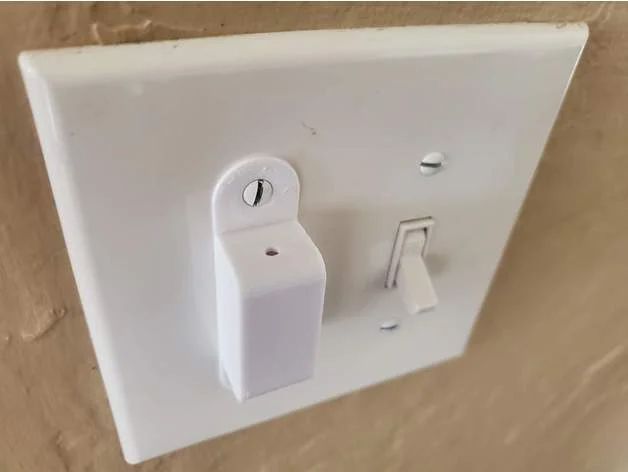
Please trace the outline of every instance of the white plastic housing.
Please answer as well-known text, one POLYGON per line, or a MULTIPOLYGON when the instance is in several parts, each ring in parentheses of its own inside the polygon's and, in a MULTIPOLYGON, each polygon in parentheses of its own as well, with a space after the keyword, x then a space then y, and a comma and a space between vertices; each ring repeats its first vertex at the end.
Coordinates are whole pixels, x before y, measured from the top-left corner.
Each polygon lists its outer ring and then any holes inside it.
POLYGON ((325 266, 319 250, 296 219, 300 189, 297 175, 289 164, 282 160, 264 156, 256 156, 238 162, 223 174, 215 190, 213 200, 214 234, 214 251, 218 332, 219 361, 236 397, 240 401, 307 379, 314 374, 315 358, 320 333, 325 289, 325 266), (247 184, 259 178, 266 178, 273 186, 273 196, 264 206, 253 207, 246 204, 242 196, 243 190, 247 184))
POLYGON ((274 33, 22 53, 20 62, 80 297, 125 458, 134 463, 303 408, 462 354, 587 38, 585 24, 505 24, 410 27, 274 33), (245 156, 260 152, 287 159, 298 172, 304 190, 300 194, 299 221, 324 256, 327 278, 323 320, 314 377, 239 403, 220 381, 213 236, 212 193, 225 170, 245 156), (416 316, 407 315, 398 291, 383 287, 394 238, 400 221, 432 215, 437 225, 425 261, 439 302, 436 308, 416 316), (420 161, 434 151, 447 156, 447 166, 429 177, 421 174, 420 161), (382 320, 400 319, 398 330, 381 332, 382 320))

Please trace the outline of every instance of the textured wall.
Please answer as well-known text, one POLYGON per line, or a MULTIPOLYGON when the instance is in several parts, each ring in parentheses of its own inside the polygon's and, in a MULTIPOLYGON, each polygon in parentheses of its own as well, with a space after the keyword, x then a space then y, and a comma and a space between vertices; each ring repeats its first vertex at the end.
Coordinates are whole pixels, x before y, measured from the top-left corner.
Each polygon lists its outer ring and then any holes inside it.
POLYGON ((620 4, 377 4, 239 5, 2 4, 0 12, 0 472, 31 471, 120 471, 132 469, 123 462, 76 291, 16 60, 19 51, 34 48, 297 29, 423 24, 528 21, 588 21, 592 35, 466 356, 458 360, 143 464, 140 471, 409 470, 452 471, 619 471, 628 467, 628 340, 628 52, 628 7, 620 4))

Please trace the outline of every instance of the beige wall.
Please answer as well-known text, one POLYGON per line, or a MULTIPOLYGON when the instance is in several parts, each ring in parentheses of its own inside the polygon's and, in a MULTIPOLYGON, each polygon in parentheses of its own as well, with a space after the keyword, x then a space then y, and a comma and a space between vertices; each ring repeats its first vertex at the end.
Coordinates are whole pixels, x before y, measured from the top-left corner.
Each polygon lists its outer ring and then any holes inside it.
POLYGON ((533 4, 363 4, 153 6, 149 5, 36 4, 0 5, 0 472, 31 471, 120 471, 132 469, 123 462, 76 291, 16 61, 19 50, 110 42, 298 29, 445 23, 532 21, 587 21, 591 28, 591 38, 469 348, 464 358, 226 437, 196 446, 137 467, 143 471, 349 470, 354 471, 413 470, 440 471, 620 471, 628 466, 628 45, 628 4, 533 4))

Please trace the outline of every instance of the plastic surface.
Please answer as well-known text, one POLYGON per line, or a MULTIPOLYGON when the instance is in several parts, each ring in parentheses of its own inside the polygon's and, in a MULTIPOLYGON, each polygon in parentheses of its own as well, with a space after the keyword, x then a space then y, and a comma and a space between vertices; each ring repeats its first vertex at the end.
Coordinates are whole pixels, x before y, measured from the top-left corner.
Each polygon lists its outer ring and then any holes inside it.
POLYGON ((239 161, 224 173, 215 189, 212 206, 214 235, 214 269, 215 273, 218 333, 218 356, 219 362, 237 399, 242 401, 306 379, 313 375, 321 325, 325 288, 325 265, 319 250, 297 220, 297 213, 300 189, 297 175, 286 161, 266 156, 254 156, 239 161), (273 185, 273 195, 263 206, 251 207, 243 198, 243 191, 250 181, 264 178, 273 185))
POLYGON ((438 299, 433 286, 430 275, 424 260, 428 253, 429 241, 432 237, 434 220, 430 217, 400 222, 394 243, 390 264, 388 269, 386 283, 387 288, 397 288, 409 314, 415 314, 432 309, 437 305, 438 299))
POLYGON ((75 277, 122 447, 127 461, 137 462, 423 368, 463 352, 588 34, 585 25, 522 24, 391 28, 279 33, 25 53, 19 58, 75 277), (328 276, 315 377, 240 403, 221 385, 217 343, 211 194, 223 172, 243 156, 262 152, 283 158, 295 168, 301 180, 299 221, 323 255, 328 276), (397 292, 383 287, 394 235, 400 221, 430 215, 438 224, 425 261, 440 301, 435 310, 409 317, 397 292), (420 173, 419 160, 435 150, 447 155, 447 167, 428 178, 420 173), (382 321, 399 318, 397 329, 381 332, 382 321))

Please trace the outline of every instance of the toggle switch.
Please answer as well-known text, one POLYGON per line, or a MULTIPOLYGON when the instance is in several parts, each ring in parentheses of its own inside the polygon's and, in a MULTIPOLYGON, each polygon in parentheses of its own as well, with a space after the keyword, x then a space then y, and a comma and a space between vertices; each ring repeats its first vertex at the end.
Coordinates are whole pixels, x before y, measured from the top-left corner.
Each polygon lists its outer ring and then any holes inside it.
POLYGON ((310 378, 313 374, 321 326, 326 277, 325 265, 319 250, 297 219, 300 188, 297 174, 287 161, 268 156, 255 155, 238 162, 222 175, 214 190, 213 201, 214 248, 218 331, 218 354, 222 370, 237 400, 242 401, 310 378))
POLYGON ((425 311, 433 308, 437 305, 438 301, 424 258, 427 253, 429 241, 431 237, 434 220, 430 217, 401 221, 395 239, 391 259, 388 270, 385 287, 390 288, 397 287, 408 312, 413 314, 425 311))

